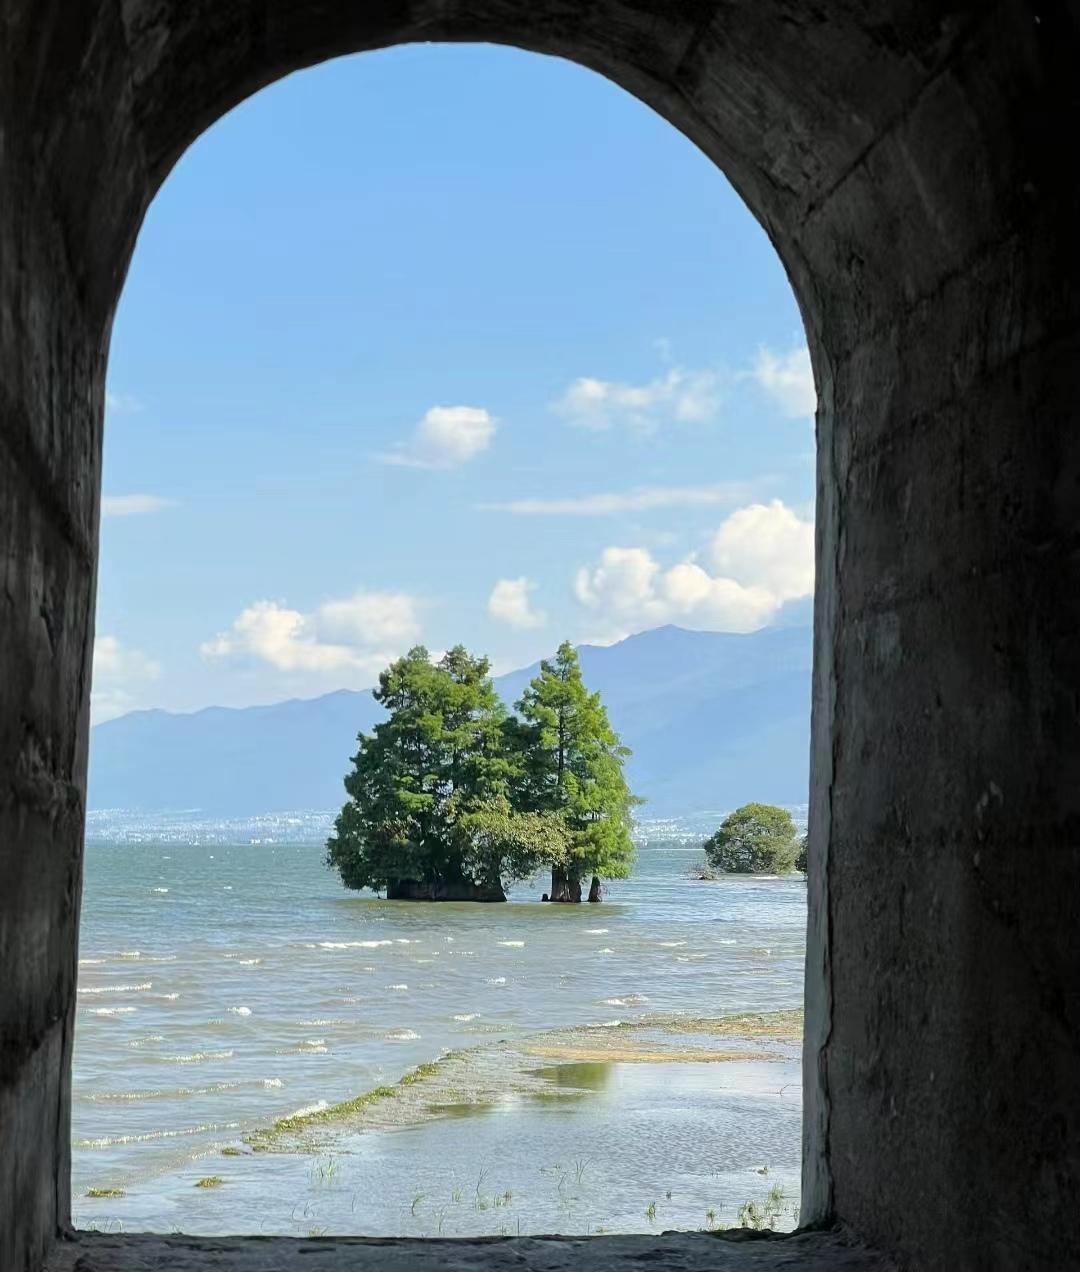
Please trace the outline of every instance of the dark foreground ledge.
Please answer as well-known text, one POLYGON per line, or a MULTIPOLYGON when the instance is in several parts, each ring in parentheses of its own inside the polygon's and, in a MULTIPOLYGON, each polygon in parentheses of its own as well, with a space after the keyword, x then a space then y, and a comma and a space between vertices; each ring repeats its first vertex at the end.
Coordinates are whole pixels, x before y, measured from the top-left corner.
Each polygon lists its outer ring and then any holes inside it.
POLYGON ((891 1272, 894 1265, 837 1232, 810 1232, 790 1235, 754 1234, 735 1231, 723 1234, 687 1233, 565 1237, 442 1239, 235 1237, 225 1238, 81 1233, 54 1248, 46 1272, 642 1272, 643 1265, 672 1272, 796 1272, 891 1272))

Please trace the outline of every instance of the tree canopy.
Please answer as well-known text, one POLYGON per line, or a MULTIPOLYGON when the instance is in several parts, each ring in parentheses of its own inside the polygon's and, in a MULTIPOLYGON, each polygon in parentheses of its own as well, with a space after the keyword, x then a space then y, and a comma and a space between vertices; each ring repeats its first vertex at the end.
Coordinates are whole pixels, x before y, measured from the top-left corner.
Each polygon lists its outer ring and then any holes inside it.
POLYGON ((748 803, 729 815, 714 834, 704 844, 706 859, 712 868, 729 873, 790 873, 794 868, 799 846, 797 829, 789 812, 784 808, 758 803, 748 803))
POLYGON ((599 879, 627 878, 633 865, 632 808, 640 802, 629 790, 623 770, 629 752, 613 729, 598 693, 590 693, 584 684, 577 652, 569 642, 562 642, 553 660, 544 660, 516 706, 520 719, 511 723, 510 730, 519 764, 517 799, 520 810, 560 817, 566 827, 567 849, 565 856, 552 862, 552 900, 580 900, 581 880, 593 877, 592 899, 599 899, 599 879))
POLYGON ((489 661, 456 646, 435 663, 420 645, 385 669, 373 694, 388 717, 358 739, 359 747, 344 783, 348 795, 327 845, 327 860, 348 888, 386 890, 387 895, 437 899, 504 899, 504 886, 513 879, 532 877, 542 865, 552 868, 553 880, 568 881, 570 895, 558 899, 579 899, 582 877, 626 877, 631 865, 630 811, 634 803, 621 772, 626 752, 611 728, 598 695, 585 691, 575 650, 565 643, 551 663, 545 662, 517 705, 519 716, 509 715, 491 681, 489 661))

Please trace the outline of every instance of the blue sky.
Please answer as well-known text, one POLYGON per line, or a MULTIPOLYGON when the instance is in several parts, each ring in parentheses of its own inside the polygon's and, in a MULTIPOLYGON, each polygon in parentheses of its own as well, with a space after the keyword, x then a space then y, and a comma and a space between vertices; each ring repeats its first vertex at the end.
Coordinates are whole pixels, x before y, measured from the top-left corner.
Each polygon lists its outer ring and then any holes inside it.
POLYGON ((149 210, 116 319, 110 356, 94 701, 95 720, 142 706, 242 705, 372 684, 380 664, 419 639, 437 651, 459 641, 491 655, 498 671, 529 662, 564 639, 607 641, 666 622, 713 630, 751 630, 797 613, 812 589, 813 391, 798 308, 773 248, 719 171, 672 127, 614 85, 574 65, 508 49, 419 45, 341 60, 291 77, 242 104, 191 147, 149 210))

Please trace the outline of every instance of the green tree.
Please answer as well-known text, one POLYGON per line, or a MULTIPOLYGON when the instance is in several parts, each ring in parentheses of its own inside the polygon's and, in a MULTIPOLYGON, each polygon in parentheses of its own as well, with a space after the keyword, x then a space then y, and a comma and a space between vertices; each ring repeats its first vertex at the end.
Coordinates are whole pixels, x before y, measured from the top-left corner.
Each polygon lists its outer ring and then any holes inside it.
MULTIPOLYGON (((511 878, 534 873, 541 861, 537 819, 519 824, 509 802, 516 759, 507 752, 506 712, 492 685, 488 659, 473 656, 458 645, 433 666, 426 649, 417 646, 382 673, 374 697, 389 713, 368 735, 360 734, 351 772, 344 778, 348 799, 337 818, 327 845, 327 863, 338 871, 346 888, 386 890, 388 896, 434 899, 505 899, 503 884, 511 878)), ((547 839, 553 856, 562 850, 561 828, 553 824, 547 839)))
POLYGON ((546 660, 516 705, 520 719, 507 721, 506 731, 518 760, 514 784, 514 806, 522 813, 561 818, 565 835, 564 852, 552 854, 551 901, 580 901, 582 880, 591 877, 589 900, 600 901, 600 879, 628 877, 634 858, 631 811, 639 801, 631 793, 624 777, 624 762, 630 753, 613 730, 599 695, 585 689, 576 650, 564 641, 553 660, 546 660))
POLYGON ((806 874, 808 867, 808 835, 804 834, 798 841, 797 853, 794 864, 795 870, 806 874))
POLYGON ((797 830, 789 812, 781 807, 751 802, 727 816, 716 833, 703 844, 706 858, 711 868, 730 873, 788 873, 793 869, 798 849, 797 830))

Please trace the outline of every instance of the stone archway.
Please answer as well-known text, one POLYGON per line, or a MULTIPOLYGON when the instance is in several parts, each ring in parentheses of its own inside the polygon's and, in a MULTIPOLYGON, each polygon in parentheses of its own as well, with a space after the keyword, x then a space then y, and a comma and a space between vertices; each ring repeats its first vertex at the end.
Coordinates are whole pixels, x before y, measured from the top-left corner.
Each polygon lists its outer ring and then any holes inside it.
POLYGON ((1080 882, 1076 798, 1080 746, 1077 556, 1080 281, 1075 240, 1080 180, 1056 147, 1055 123, 1077 119, 1080 21, 1075 5, 848 0, 309 0, 0 0, 0 358, 0 527, 4 567, 0 693, 0 1265, 34 1269, 68 1220, 68 1111, 105 368, 111 319, 144 210, 185 147, 229 107, 286 73, 340 54, 415 40, 487 40, 571 58, 619 82, 689 136, 725 171, 776 244, 803 310, 820 396, 804 1198, 811 1221, 836 1220, 922 1266, 1009 1267, 1080 1258, 1077 1185, 1080 1132, 1080 942, 1072 916, 1080 882), (1026 1228, 1024 1257, 1008 1255, 1012 1224, 1026 1228))

